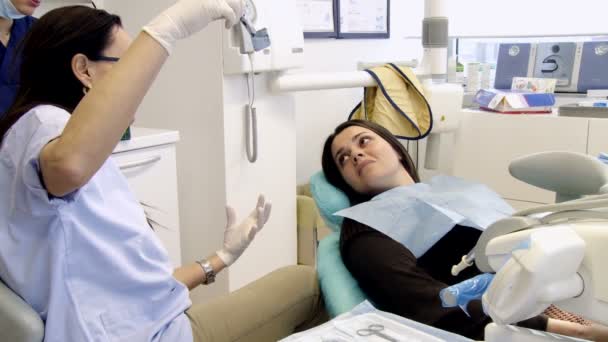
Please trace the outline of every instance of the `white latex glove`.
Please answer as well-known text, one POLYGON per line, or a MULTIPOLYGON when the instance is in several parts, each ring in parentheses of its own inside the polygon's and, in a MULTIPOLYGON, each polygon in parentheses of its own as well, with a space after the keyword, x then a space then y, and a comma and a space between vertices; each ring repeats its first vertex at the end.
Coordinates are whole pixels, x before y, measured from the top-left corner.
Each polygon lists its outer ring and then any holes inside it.
POLYGON ((214 20, 222 19, 226 19, 226 28, 229 28, 238 23, 243 14, 244 6, 243 0, 179 0, 172 6, 163 12, 142 29, 156 40, 170 53, 173 45, 176 41, 187 37, 201 30, 214 20))
POLYGON ((226 206, 227 220, 226 229, 224 235, 224 241, 223 248, 216 253, 226 266, 229 266, 237 260, 249 245, 256 235, 263 227, 268 220, 271 212, 271 203, 265 201, 264 195, 259 195, 256 207, 244 221, 239 224, 235 224, 236 220, 236 212, 231 206, 226 206))

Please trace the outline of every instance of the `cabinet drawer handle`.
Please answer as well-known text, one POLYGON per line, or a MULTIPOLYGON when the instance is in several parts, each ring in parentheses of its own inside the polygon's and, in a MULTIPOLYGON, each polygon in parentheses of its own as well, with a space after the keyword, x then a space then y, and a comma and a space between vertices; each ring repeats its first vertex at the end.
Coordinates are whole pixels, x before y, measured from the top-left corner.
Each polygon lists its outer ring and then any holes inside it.
POLYGON ((161 156, 155 156, 153 157, 152 157, 132 162, 119 165, 120 170, 125 170, 129 169, 146 165, 155 163, 161 160, 161 156))

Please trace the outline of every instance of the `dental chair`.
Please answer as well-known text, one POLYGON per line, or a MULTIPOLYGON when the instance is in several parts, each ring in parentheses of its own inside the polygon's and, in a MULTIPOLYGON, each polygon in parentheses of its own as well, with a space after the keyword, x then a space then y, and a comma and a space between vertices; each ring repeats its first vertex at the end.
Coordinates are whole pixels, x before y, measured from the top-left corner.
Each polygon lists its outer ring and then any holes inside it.
MULTIPOLYGON (((196 309, 196 316, 201 325, 197 330, 204 335, 204 341, 217 342, 225 342, 276 341, 299 331, 311 328, 327 320, 319 293, 317 277, 314 268, 306 265, 294 265, 281 268, 259 279, 236 291, 213 299, 205 303, 203 309, 196 309)), ((41 342, 44 337, 44 324, 37 313, 25 302, 4 284, 0 282, 0 342, 41 342)))
POLYGON ((44 325, 38 314, 26 303, 2 282, 0 280, 0 341, 31 342, 38 342, 42 341, 44 334, 44 325))
MULTIPOLYGON (((584 206, 589 206, 589 201, 607 201, 604 205, 608 208, 608 167, 595 158, 584 154, 568 152, 542 152, 513 160, 508 169, 512 176, 524 182, 537 187, 555 192, 556 196, 556 203, 561 204, 573 200, 572 208, 568 208, 564 211, 543 218, 541 223, 556 220, 587 218, 591 215, 608 220, 608 211, 584 211, 585 207, 580 207, 581 202, 585 202, 584 206)), ((493 272, 485 251, 485 246, 494 238, 509 234, 536 224, 537 220, 523 216, 503 219, 487 229, 478 242, 477 247, 475 263, 482 271, 493 272)), ((324 279, 321 279, 321 286, 325 300, 326 308, 331 315, 331 302, 337 298, 331 297, 337 294, 344 296, 344 292, 352 292, 353 282, 344 282, 338 286, 336 281, 332 284, 340 290, 325 293, 324 279)), ((317 202, 321 213, 330 214, 337 210, 326 210, 324 203, 317 202)), ((549 212, 558 204, 542 206, 549 212)), ((564 306, 565 309, 573 309, 572 312, 583 313, 576 308, 564 306)), ((358 302, 351 301, 348 305, 354 307, 358 302)), ((468 264, 472 266, 472 260, 462 260, 468 264)), ((313 175, 311 186, 316 183, 313 175)), ((323 202, 329 195, 324 193, 323 202)), ((318 269, 321 276, 322 270, 318 269)))
MULTIPOLYGON (((268 341, 275 341, 296 332, 308 329, 327 321, 328 317, 319 293, 315 264, 318 230, 324 236, 323 229, 312 198, 305 196, 298 196, 297 202, 298 220, 298 265, 284 267, 271 273, 232 293, 213 299, 205 304, 205 311, 201 313, 206 324, 203 328, 207 341, 229 341, 233 342, 268 341), (290 290, 280 294, 272 290, 277 283, 285 283, 294 284, 290 290), (317 301, 303 300, 303 295, 309 293, 316 294, 317 301), (284 312, 288 305, 291 309, 291 315, 284 312), (246 319, 233 319, 235 315, 246 319), (258 305, 261 300, 265 305, 258 305)), ((44 324, 37 313, 0 280, 0 342, 41 342, 44 337, 44 324)))

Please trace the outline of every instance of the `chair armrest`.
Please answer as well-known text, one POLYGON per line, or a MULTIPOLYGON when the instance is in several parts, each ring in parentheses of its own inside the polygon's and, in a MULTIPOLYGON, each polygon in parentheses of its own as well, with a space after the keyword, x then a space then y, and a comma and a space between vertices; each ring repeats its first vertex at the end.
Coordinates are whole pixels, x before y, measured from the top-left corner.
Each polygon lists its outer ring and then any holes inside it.
POLYGON ((312 197, 301 195, 297 195, 297 213, 298 257, 298 264, 316 266, 316 253, 318 242, 331 233, 330 229, 326 225, 321 217, 314 201, 312 197))
POLYGON ((42 341, 44 336, 44 324, 38 314, 26 303, 3 283, 0 280, 0 341, 38 342, 42 341))
POLYGON ((318 237, 317 225, 318 221, 317 219, 318 213, 313 199, 309 197, 299 195, 297 198, 297 235, 298 247, 297 251, 298 259, 298 264, 304 265, 315 266, 316 264, 316 253, 318 237))
POLYGON ((244 342, 251 341, 276 341, 290 335, 296 331, 320 324, 328 319, 323 307, 316 272, 313 267, 297 265, 284 267, 269 274, 230 294, 214 299, 206 303, 195 305, 188 310, 187 314, 191 319, 195 340, 244 342))

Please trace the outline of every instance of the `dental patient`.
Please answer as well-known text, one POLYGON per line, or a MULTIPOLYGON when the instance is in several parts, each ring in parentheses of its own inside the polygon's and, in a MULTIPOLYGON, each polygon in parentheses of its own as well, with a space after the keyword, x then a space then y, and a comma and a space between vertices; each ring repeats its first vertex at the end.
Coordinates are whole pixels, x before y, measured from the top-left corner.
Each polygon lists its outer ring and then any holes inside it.
MULTIPOLYGON (((372 214, 355 221, 356 215, 346 215, 341 227, 340 250, 344 263, 361 288, 379 309, 474 339, 483 339, 484 328, 492 320, 483 312, 481 300, 470 301, 465 312, 459 308, 443 308, 438 292, 447 287, 479 274, 476 268, 468 268, 455 277, 450 274, 451 266, 474 247, 485 225, 484 220, 499 218, 507 204, 493 203, 479 203, 480 208, 488 208, 483 215, 473 213, 467 217, 452 217, 450 222, 438 220, 434 212, 450 213, 431 202, 421 204, 420 200, 401 199, 397 196, 407 197, 407 192, 427 184, 421 184, 415 167, 407 151, 388 130, 370 121, 352 120, 339 125, 325 143, 322 158, 323 171, 328 182, 344 192, 353 206, 392 195, 388 203, 411 204, 416 210, 403 210, 397 215, 390 205, 373 207, 372 214), (377 223, 385 229, 371 228, 377 223), (392 224, 388 231, 385 227, 392 224)), ((606 340, 607 335, 603 327, 583 325, 557 320, 541 315, 519 323, 519 326, 600 341, 606 340)), ((453 191, 446 194, 445 203, 466 208, 471 198, 453 191)), ((504 216, 511 214, 504 211, 504 216)))

